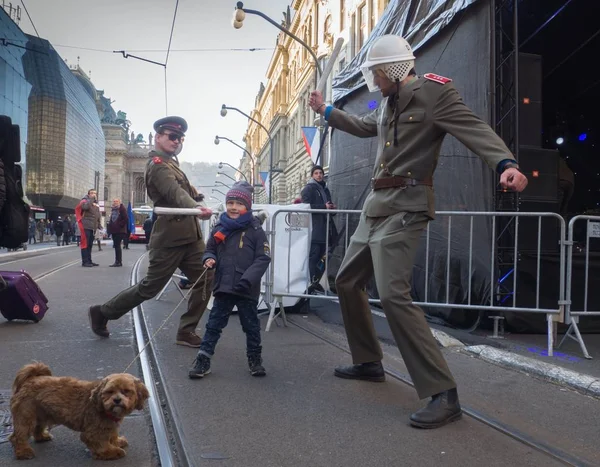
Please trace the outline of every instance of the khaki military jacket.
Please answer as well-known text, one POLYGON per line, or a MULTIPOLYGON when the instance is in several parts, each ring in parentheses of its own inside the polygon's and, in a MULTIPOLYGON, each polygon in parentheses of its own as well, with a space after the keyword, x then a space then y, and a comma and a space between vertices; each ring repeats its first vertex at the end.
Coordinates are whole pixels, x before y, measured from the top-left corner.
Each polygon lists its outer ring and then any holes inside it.
MULTIPOLYGON (((155 151, 150 151, 149 158, 146 168, 145 179, 148 195, 156 207, 187 208, 194 208, 199 205, 194 199, 197 194, 196 190, 190 183, 186 176, 179 168, 178 162, 166 154, 155 151)), ((159 215, 153 227, 150 239, 150 248, 157 248, 174 247, 196 242, 202 238, 199 222, 197 216, 183 216, 159 215)))
MULTIPOLYGON (((360 137, 371 137, 378 136, 379 140, 373 178, 381 178, 395 175, 420 180, 431 179, 436 168, 443 139, 448 133, 454 136, 495 170, 502 160, 515 158, 499 136, 467 107, 451 82, 443 83, 424 78, 419 78, 401 88, 395 110, 388 101, 394 97, 383 99, 378 109, 363 117, 350 115, 338 109, 333 109, 327 117, 330 126, 360 137), (397 117, 398 146, 394 145, 394 122, 397 117)), ((414 212, 425 211, 433 220, 435 212, 433 186, 415 185, 404 188, 388 188, 370 192, 364 204, 363 211, 369 217, 389 216, 401 212, 414 212)))

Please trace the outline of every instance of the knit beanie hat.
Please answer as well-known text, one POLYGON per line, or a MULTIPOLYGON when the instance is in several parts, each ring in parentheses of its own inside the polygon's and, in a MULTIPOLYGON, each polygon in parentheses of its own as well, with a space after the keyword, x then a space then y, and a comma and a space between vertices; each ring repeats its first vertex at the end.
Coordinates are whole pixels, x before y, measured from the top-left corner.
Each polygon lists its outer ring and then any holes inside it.
POLYGON ((316 170, 322 170, 320 171, 324 172, 323 167, 319 165, 315 165, 311 168, 311 172, 310 174, 312 178, 312 176, 316 170))
POLYGON ((226 198, 226 202, 230 200, 236 200, 240 202, 245 206, 247 210, 251 210, 252 204, 252 194, 254 189, 248 182, 244 181, 235 182, 231 189, 227 193, 226 198))

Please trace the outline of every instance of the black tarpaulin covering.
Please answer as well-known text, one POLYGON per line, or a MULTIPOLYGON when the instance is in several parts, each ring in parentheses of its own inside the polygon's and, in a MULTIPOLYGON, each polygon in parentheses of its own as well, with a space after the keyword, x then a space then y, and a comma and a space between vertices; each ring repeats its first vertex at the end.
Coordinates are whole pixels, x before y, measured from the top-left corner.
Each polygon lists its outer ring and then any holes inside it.
MULTIPOLYGON (((452 78, 467 105, 485 121, 489 121, 491 92, 490 23, 491 14, 489 1, 453 1, 422 0, 418 1, 392 1, 369 41, 382 34, 406 32, 416 51, 416 69, 418 74, 433 72, 452 78)), ((489 304, 491 287, 491 253, 494 240, 490 218, 473 218, 472 261, 469 266, 469 246, 471 242, 471 217, 454 217, 451 222, 451 239, 448 243, 449 217, 439 215, 436 220, 430 223, 427 298, 428 302, 468 303, 469 283, 471 290, 471 304, 489 304), (448 245, 451 253, 448 262, 448 245)), ((494 176, 491 169, 453 137, 447 136, 443 144, 434 180, 437 211, 490 211, 493 207, 494 176)), ((334 130, 331 135, 331 157, 328 182, 335 204, 341 209, 360 209, 370 188, 369 184, 377 148, 376 138, 362 139, 334 130)), ((377 93, 369 93, 363 83, 359 67, 364 57, 366 46, 334 82, 334 95, 339 99, 336 105, 353 114, 364 115, 380 104, 381 96, 377 93)), ((424 235, 414 269, 413 298, 418 301, 425 301, 426 239, 424 235)), ((474 325, 479 313, 471 311, 457 311, 436 307, 425 310, 430 314, 462 327, 474 325)), ((336 273, 344 253, 343 241, 339 242, 330 265, 330 277, 336 273)), ((342 219, 337 219, 338 229, 345 238, 345 224, 342 219)), ((349 226, 349 233, 354 232, 358 219, 353 218, 349 226)), ((371 284, 368 289, 372 297, 377 297, 375 286, 371 284)))
POLYGON ((359 67, 365 62, 367 53, 374 40, 384 34, 394 34, 402 36, 408 40, 415 53, 441 31, 458 15, 469 6, 479 0, 392 0, 363 47, 341 72, 333 78, 333 100, 337 101, 365 84, 359 67))

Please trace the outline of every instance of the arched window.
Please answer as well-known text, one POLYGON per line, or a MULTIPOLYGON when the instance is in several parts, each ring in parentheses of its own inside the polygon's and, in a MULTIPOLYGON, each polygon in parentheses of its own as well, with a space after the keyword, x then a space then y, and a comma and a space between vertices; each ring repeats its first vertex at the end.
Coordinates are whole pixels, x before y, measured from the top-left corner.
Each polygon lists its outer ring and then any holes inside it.
POLYGON ((112 201, 109 198, 109 190, 108 186, 105 185, 104 190, 104 200, 105 202, 112 201))
POLYGON ((324 30, 323 41, 324 42, 326 43, 332 39, 332 30, 331 32, 332 24, 332 16, 328 15, 325 20, 324 26, 324 30))
POLYGON ((134 201, 135 205, 137 206, 145 204, 146 196, 146 189, 144 179, 142 176, 138 176, 135 180, 134 201))

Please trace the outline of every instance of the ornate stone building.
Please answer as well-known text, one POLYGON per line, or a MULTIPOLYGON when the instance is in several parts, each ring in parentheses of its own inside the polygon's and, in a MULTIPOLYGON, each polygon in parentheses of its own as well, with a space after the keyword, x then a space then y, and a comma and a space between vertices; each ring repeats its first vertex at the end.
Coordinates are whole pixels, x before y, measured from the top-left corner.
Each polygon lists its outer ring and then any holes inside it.
MULTIPOLYGON (((302 126, 315 126, 315 114, 308 107, 308 96, 315 86, 315 64, 311 54, 300 44, 280 31, 277 40, 277 46, 267 69, 265 85, 261 84, 251 116, 270 130, 274 143, 273 203, 278 204, 290 203, 297 197, 308 179, 312 162, 305 148, 302 130, 302 126)), ((363 45, 387 6, 389 0, 294 0, 291 5, 294 15, 284 14, 284 27, 308 44, 317 56, 323 68, 338 37, 344 38, 344 45, 333 71, 332 76, 345 66, 363 45)), ((269 172, 269 139, 265 131, 250 120, 245 137, 247 149, 257 160, 257 172, 269 172)), ((327 169, 329 157, 327 140, 319 163, 327 169)), ((259 202, 266 202, 268 196, 265 190, 258 190, 259 202)), ((249 165, 244 156, 240 165, 240 170, 248 170, 249 165)), ((330 77, 326 99, 330 100, 331 77, 330 77)))
POLYGON ((145 167, 148 160, 148 153, 153 147, 152 133, 149 137, 149 143, 144 142, 140 136, 134 137, 128 133, 128 125, 107 122, 102 124, 106 142, 106 155, 103 199, 108 207, 114 198, 119 198, 126 206, 130 201, 133 208, 148 204, 148 200, 144 178, 145 167))

